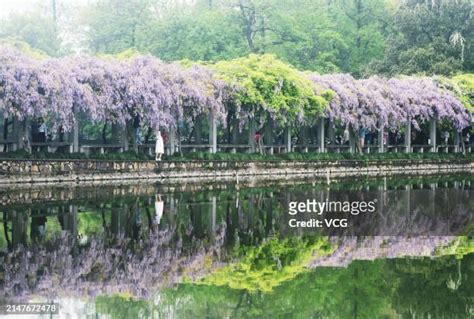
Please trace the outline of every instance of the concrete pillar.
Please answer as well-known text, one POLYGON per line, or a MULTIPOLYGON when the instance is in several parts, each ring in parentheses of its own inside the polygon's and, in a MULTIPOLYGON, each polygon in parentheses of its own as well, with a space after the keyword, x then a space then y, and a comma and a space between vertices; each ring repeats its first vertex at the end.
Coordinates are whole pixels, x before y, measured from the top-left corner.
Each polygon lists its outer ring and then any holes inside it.
POLYGON ((412 185, 405 185, 405 191, 406 197, 405 201, 406 209, 405 213, 408 218, 412 217, 411 216, 411 200, 412 198, 411 193, 412 189, 412 185))
POLYGON ((350 150, 349 148, 350 153, 355 153, 356 149, 356 139, 357 137, 355 133, 351 127, 349 130, 350 131, 349 138, 349 142, 350 150))
POLYGON ((318 128, 318 139, 319 151, 320 153, 324 153, 325 151, 325 119, 326 118, 322 117, 319 119, 318 128))
MULTIPOLYGON (((230 143, 234 145, 236 145, 237 144, 239 140, 238 136, 239 130, 239 122, 237 118, 233 118, 235 119, 232 119, 231 133, 231 137, 230 143)), ((236 153, 236 149, 234 146, 231 150, 232 153, 236 153)))
POLYGON ((123 234, 125 229, 126 221, 126 211, 125 213, 126 208, 124 205, 120 204, 116 206, 113 206, 111 216, 111 229, 113 234, 118 236, 123 234))
POLYGON ((202 143, 201 126, 201 118, 199 115, 197 118, 196 116, 194 131, 195 142, 196 144, 200 144, 202 143))
POLYGON ((291 152, 292 148, 291 141, 291 127, 289 126, 288 125, 285 129, 285 148, 287 153, 291 152))
POLYGON ((333 121, 329 121, 328 132, 328 137, 331 145, 334 144, 335 140, 335 129, 334 125, 335 125, 333 121))
POLYGON ((409 118, 408 122, 405 127, 404 144, 406 153, 410 153, 411 151, 411 121, 409 118))
POLYGON ((67 213, 62 216, 63 218, 63 230, 67 230, 68 231, 73 235, 77 235, 78 229, 77 225, 78 211, 78 207, 75 205, 70 205, 69 208, 69 213, 67 213))
POLYGON ((429 214, 431 214, 431 216, 436 216, 436 209, 437 205, 436 204, 436 200, 437 184, 435 183, 431 183, 430 186, 431 190, 429 196, 429 202, 430 206, 429 210, 429 214))
POLYGON ((76 153, 80 151, 79 144, 79 120, 77 116, 75 118, 75 123, 74 121, 72 136, 73 141, 73 146, 72 150, 76 153))
POLYGON ((27 240, 27 222, 28 218, 26 213, 15 211, 13 211, 12 230, 12 243, 14 247, 15 247, 20 244, 21 244, 25 245, 27 240))
POLYGON ((209 139, 210 149, 210 153, 216 153, 217 151, 217 125, 214 111, 209 112, 209 139))
POLYGON ((269 149, 269 154, 273 154, 274 152, 273 148, 274 140, 273 132, 274 126, 273 120, 269 117, 268 121, 265 127, 264 141, 266 145, 270 146, 269 149))
POLYGON ((217 200, 216 196, 212 196, 211 198, 209 216, 210 217, 209 224, 209 234, 212 241, 214 241, 216 233, 216 222, 217 204, 217 200))
POLYGON ((256 150, 255 140, 256 126, 256 122, 254 118, 253 118, 249 121, 248 140, 248 141, 250 153, 254 153, 256 150))
POLYGON ((14 144, 13 145, 13 151, 15 151, 22 148, 23 143, 22 140, 22 131, 23 133, 22 126, 22 121, 21 121, 15 116, 12 121, 13 139, 14 144))
POLYGON ((383 153, 385 152, 384 135, 384 128, 385 127, 381 126, 378 132, 378 151, 379 153, 383 153))
POLYGON ((111 127, 112 135, 110 141, 110 142, 114 144, 118 144, 120 143, 120 139, 121 131, 120 125, 113 123, 111 127))
POLYGON ((455 153, 459 153, 460 151, 460 145, 461 141, 460 136, 460 132, 456 131, 455 130, 454 137, 454 146, 455 144, 454 151, 455 153))
POLYGON ((128 151, 129 149, 128 135, 128 131, 127 124, 121 126, 121 132, 120 136, 121 144, 123 151, 128 151))
POLYGON ((169 130, 169 145, 170 149, 169 151, 169 155, 173 155, 175 153, 176 149, 176 128, 174 127, 170 127, 169 130))
POLYGON ((436 136, 437 126, 437 122, 436 118, 432 118, 430 122, 430 139, 431 151, 433 152, 437 152, 437 145, 436 136))
POLYGON ((236 144, 237 144, 239 140, 238 136, 239 130, 239 121, 238 119, 234 119, 232 120, 231 135, 231 143, 235 145, 236 144))
POLYGON ((24 149, 29 152, 31 152, 31 148, 30 143, 31 142, 30 135, 30 130, 31 124, 29 119, 20 120, 16 117, 14 117, 13 122, 13 142, 15 143, 12 150, 24 149))

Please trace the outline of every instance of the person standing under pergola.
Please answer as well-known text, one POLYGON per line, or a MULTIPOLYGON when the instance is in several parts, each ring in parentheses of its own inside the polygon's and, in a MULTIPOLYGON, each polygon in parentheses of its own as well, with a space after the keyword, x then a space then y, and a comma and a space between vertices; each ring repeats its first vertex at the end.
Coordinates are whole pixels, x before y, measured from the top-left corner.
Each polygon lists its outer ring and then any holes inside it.
POLYGON ((161 161, 161 158, 164 152, 164 141, 160 130, 157 130, 156 136, 155 155, 155 160, 157 161, 161 161))

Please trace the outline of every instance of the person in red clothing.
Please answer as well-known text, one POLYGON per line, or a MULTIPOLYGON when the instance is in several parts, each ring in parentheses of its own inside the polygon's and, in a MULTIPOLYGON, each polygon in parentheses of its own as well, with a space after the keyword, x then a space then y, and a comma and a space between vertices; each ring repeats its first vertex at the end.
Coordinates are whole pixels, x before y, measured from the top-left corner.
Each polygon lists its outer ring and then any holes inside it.
POLYGON ((257 147, 257 152, 261 154, 263 154, 263 136, 260 131, 257 131, 255 134, 255 143, 257 147))

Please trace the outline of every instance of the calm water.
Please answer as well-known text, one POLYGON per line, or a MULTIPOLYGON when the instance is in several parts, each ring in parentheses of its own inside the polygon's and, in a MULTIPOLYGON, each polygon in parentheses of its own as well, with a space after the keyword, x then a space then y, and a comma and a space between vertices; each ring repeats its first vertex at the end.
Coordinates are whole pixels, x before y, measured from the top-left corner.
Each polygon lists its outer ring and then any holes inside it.
POLYGON ((119 318, 151 317, 168 318, 233 318, 237 317, 302 318, 474 318, 474 242, 471 237, 474 231, 474 177, 466 175, 331 181, 330 185, 323 181, 260 182, 256 184, 149 185, 41 187, 0 189, 0 298, 1 302, 55 301, 60 303, 61 316, 119 318), (348 228, 291 228, 290 219, 307 220, 315 216, 310 214, 289 215, 290 203, 309 200, 340 202, 374 201, 375 212, 371 214, 338 213, 337 219, 348 218, 348 228))

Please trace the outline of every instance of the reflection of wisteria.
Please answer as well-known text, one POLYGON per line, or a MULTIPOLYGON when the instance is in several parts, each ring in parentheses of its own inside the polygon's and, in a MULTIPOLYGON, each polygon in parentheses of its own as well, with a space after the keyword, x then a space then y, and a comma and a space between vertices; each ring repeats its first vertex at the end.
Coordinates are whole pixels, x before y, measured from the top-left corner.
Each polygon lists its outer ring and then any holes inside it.
POLYGON ((330 239, 337 247, 333 254, 312 261, 309 266, 310 268, 321 267, 347 267, 352 261, 359 260, 392 259, 392 258, 433 256, 437 248, 445 246, 454 240, 456 237, 449 236, 423 237, 420 236, 414 237, 386 236, 360 237, 348 237, 344 238, 334 237, 330 239))
MULTIPOLYGON (((471 184, 454 182, 448 185, 436 182, 405 186, 401 189, 387 187, 385 182, 353 187, 348 190, 342 184, 323 185, 273 185, 262 188, 246 188, 233 185, 214 185, 208 188, 188 190, 181 188, 159 188, 159 194, 156 187, 94 188, 58 191, 46 189, 8 197, 2 208, 4 240, 0 234, 0 288, 4 296, 10 299, 27 299, 34 294, 45 297, 66 296, 95 296, 100 294, 127 293, 136 296, 149 296, 161 288, 187 281, 196 282, 226 266, 238 263, 242 255, 275 239, 296 238, 296 244, 320 233, 288 229, 288 202, 312 198, 323 200, 331 195, 340 200, 367 200, 378 199, 377 215, 367 218, 356 216, 359 229, 368 232, 382 229, 385 236, 375 237, 355 237, 351 230, 331 239, 335 252, 328 256, 316 257, 309 261, 303 258, 305 267, 334 266, 345 267, 355 260, 368 260, 409 256, 432 256, 437 248, 448 244, 454 237, 431 236, 415 237, 403 236, 408 230, 420 234, 433 231, 433 227, 442 227, 453 215, 461 217, 455 226, 461 229, 472 224, 472 211, 471 184), (28 199, 27 203, 21 203, 20 199, 28 199)), ((281 268, 282 261, 271 259, 275 263, 281 268)), ((272 251, 264 256, 275 256, 272 251)))
POLYGON ((2 290, 6 297, 20 298, 33 294, 45 297, 61 295, 83 295, 94 296, 98 294, 127 292, 137 296, 147 296, 158 288, 182 281, 183 276, 204 275, 206 258, 212 258, 213 254, 218 254, 223 243, 224 225, 218 225, 212 242, 205 243, 199 240, 194 240, 191 246, 183 246, 182 238, 176 238, 172 229, 161 230, 151 234, 147 240, 136 241, 122 237, 115 237, 112 244, 109 239, 98 237, 92 238, 85 247, 78 246, 76 240, 66 232, 46 245, 38 245, 28 248, 21 246, 5 256, 4 277, 2 290))
MULTIPOLYGON (((65 233, 47 246, 35 246, 30 248, 20 247, 6 256, 5 261, 4 280, 2 290, 7 298, 23 299, 35 294, 53 298, 57 296, 94 296, 106 293, 129 293, 135 296, 145 297, 149 296, 161 288, 180 283, 187 277, 192 281, 210 274, 214 268, 226 265, 218 259, 224 244, 225 224, 218 226, 213 242, 194 240, 191 246, 184 246, 181 238, 176 239, 170 229, 151 234, 149 240, 137 242, 123 237, 114 238, 113 244, 99 237, 91 239, 86 247, 78 247, 76 241, 65 233)), ((333 238, 332 242, 337 248, 333 254, 323 257, 315 257, 307 267, 312 268, 323 266, 345 267, 355 260, 368 260, 409 256, 432 256, 437 248, 447 245, 454 237, 417 237, 411 238, 382 236, 362 238, 350 237, 342 239, 333 238)))

